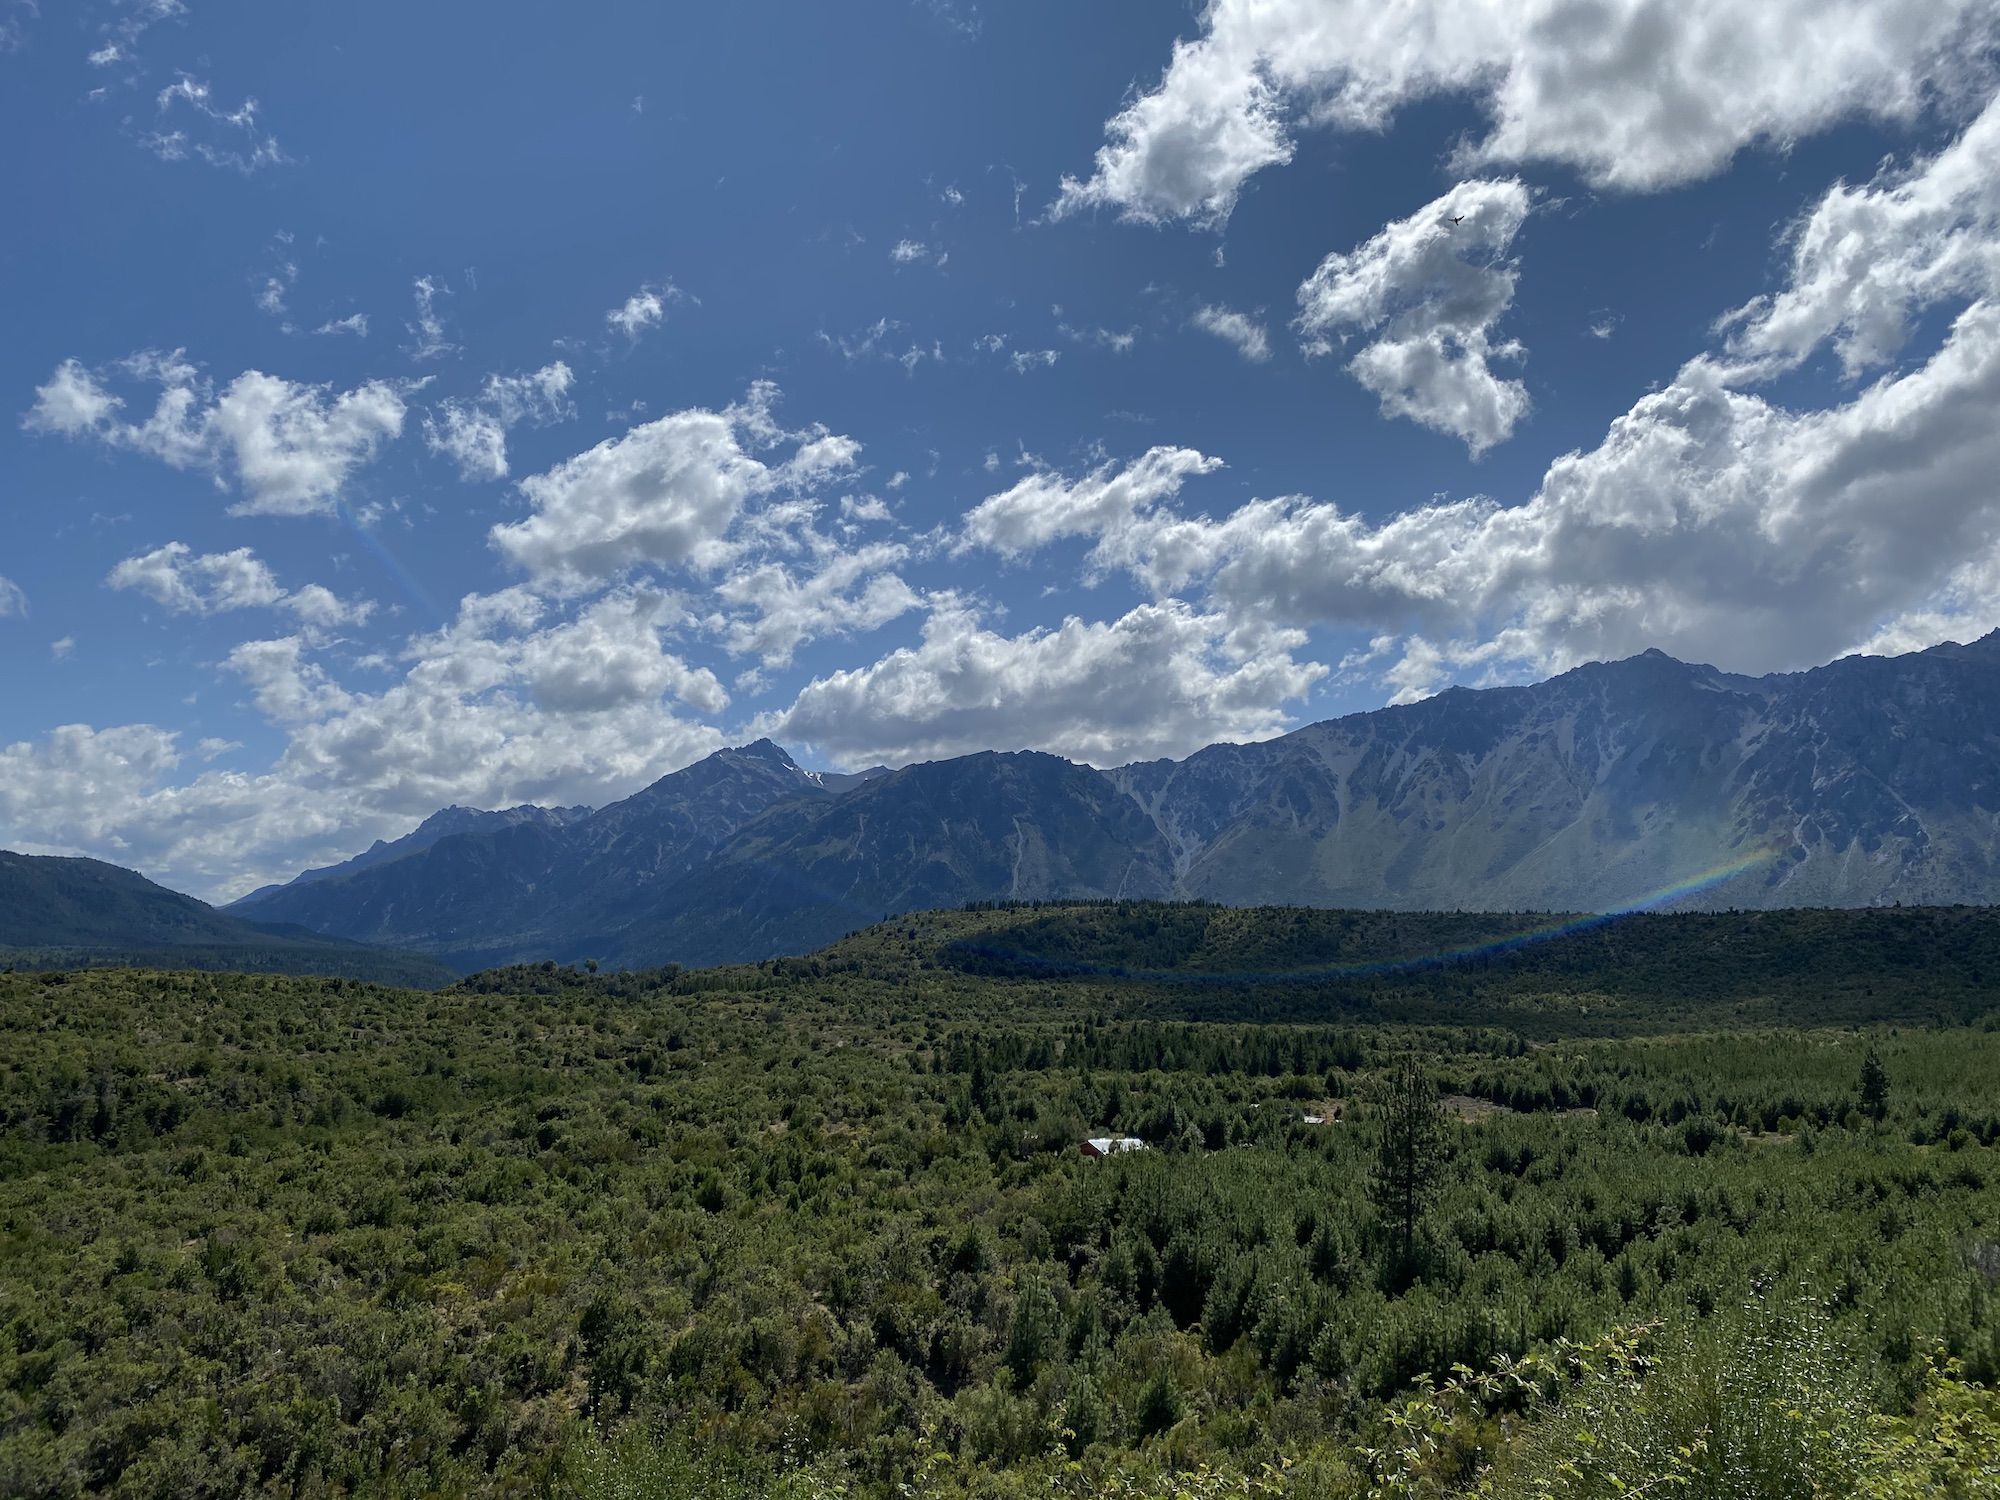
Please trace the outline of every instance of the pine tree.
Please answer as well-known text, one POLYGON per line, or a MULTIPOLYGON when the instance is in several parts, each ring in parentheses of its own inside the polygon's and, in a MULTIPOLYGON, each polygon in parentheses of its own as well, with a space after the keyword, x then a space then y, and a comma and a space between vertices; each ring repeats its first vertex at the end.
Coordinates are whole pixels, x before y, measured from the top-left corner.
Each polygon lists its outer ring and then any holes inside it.
POLYGON ((1416 1056, 1400 1062, 1393 1074, 1375 1088, 1373 1106, 1380 1125, 1377 1163, 1369 1186, 1371 1198, 1396 1235, 1403 1265, 1410 1263, 1417 1221, 1440 1185, 1442 1169, 1449 1152, 1449 1118, 1440 1103, 1436 1087, 1416 1056))
POLYGON ((1026 1388, 1041 1364, 1059 1349, 1062 1333, 1062 1316, 1055 1298, 1039 1276, 1025 1278, 1019 1289, 1009 1330, 1006 1359, 1018 1386, 1026 1388))
POLYGON ((1863 1059, 1860 1080, 1860 1092, 1862 1107, 1872 1120, 1879 1122, 1886 1116, 1889 1092, 1889 1082, 1886 1070, 1876 1050, 1871 1046, 1863 1059))

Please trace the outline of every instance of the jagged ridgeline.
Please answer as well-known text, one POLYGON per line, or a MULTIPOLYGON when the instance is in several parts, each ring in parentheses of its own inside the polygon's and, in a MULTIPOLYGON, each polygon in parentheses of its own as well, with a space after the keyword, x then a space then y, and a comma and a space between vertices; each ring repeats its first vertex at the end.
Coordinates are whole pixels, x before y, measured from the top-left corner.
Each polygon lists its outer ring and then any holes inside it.
POLYGON ((1852 657, 1809 672, 1747 678, 1649 653, 1524 687, 1449 691, 1424 702, 1325 722, 1261 744, 1212 746, 1187 758, 1098 770, 1039 753, 986 753, 845 777, 804 770, 770 741, 721 752, 603 809, 445 810, 406 838, 244 899, 235 914, 431 955, 461 971, 532 959, 595 959, 608 966, 728 963, 810 951, 894 913, 992 900, 1158 898, 1406 910, 1601 912, 1633 907, 1683 910, 1983 902, 2000 899, 2000 635, 1896 658, 1852 657))

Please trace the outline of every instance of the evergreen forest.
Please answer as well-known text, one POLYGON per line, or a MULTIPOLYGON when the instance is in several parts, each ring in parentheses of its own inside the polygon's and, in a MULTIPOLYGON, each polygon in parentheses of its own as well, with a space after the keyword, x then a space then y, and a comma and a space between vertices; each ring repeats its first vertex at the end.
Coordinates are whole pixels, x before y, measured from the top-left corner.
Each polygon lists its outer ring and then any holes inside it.
POLYGON ((0 973, 0 1493, 9 1496, 1185 1496, 1991 1496, 2000 1480, 2000 916, 1975 908, 1566 919, 1106 904, 983 907, 895 918, 811 956, 727 969, 608 972, 549 964, 486 972, 433 992, 338 978, 117 968, 0 973), (1097 1158, 1082 1145, 1107 1135, 1144 1143, 1097 1158))

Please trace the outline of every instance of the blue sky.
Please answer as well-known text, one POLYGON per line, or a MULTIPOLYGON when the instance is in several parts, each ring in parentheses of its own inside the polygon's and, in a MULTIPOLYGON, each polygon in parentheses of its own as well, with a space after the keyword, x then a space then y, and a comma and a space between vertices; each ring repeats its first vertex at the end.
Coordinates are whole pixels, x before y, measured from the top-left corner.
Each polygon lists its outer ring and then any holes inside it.
POLYGON ((1173 754, 1465 684, 1520 680, 1652 646, 1744 671, 1796 670, 1853 650, 1901 651, 1990 629, 2000 571, 1992 282, 2000 265, 1989 0, 1784 0, 1764 6, 1479 0, 1219 0, 1209 8, 885 0, 858 6, 447 3, 296 8, 207 0, 0 1, 0 121, 21 148, 4 158, 0 459, 0 842, 104 857, 214 897, 399 834, 442 803, 606 802, 720 745, 770 733, 810 764, 857 765, 1027 745, 1102 764, 1173 754))

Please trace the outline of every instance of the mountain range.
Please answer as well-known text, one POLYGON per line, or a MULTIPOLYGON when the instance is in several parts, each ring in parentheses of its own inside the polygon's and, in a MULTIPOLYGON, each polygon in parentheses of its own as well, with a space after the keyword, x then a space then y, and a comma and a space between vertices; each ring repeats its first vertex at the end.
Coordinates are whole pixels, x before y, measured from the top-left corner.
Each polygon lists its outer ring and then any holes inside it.
POLYGON ((2000 895, 2000 634, 1898 657, 1849 657, 1810 671, 1748 678, 1658 653, 1580 667, 1534 686, 1450 690, 1423 701, 1317 723, 1276 739, 1100 771, 1040 752, 986 753, 846 776, 804 770, 769 740, 719 752, 603 809, 444 810, 407 837, 234 903, 233 914, 430 954, 460 970, 543 957, 627 966, 732 962, 811 950, 888 914, 975 901, 1115 897, 1406 909, 1608 911, 1641 904, 1675 909, 1987 902, 2000 895))

